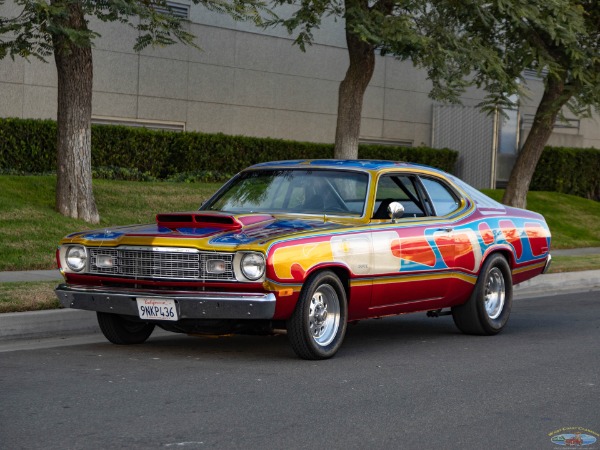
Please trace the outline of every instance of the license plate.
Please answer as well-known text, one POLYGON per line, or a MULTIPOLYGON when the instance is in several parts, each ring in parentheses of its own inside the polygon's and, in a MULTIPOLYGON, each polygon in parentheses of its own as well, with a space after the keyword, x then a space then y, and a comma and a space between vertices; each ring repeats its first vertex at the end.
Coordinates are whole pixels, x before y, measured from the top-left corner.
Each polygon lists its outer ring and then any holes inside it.
POLYGON ((140 318, 144 320, 160 320, 177 321, 178 317, 175 300, 169 299, 147 298, 137 298, 138 313, 140 318))

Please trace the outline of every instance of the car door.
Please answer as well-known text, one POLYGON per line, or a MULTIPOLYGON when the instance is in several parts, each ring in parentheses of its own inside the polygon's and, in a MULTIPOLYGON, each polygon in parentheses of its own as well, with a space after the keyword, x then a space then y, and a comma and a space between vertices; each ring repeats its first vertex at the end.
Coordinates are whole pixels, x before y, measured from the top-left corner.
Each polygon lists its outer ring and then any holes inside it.
POLYGON ((421 176, 420 180, 426 193, 427 201, 431 202, 433 216, 439 218, 438 227, 434 234, 434 241, 439 250, 442 259, 441 264, 447 267, 448 279, 448 290, 446 296, 446 306, 452 303, 455 299, 462 298, 472 290, 474 276, 477 272, 482 260, 482 253, 478 236, 468 223, 463 223, 451 220, 459 209, 467 206, 467 200, 461 198, 457 192, 447 183, 442 179, 431 176, 421 176))
POLYGON ((415 302, 442 299, 448 290, 447 268, 443 255, 453 258, 453 240, 451 235, 435 215, 431 200, 427 195, 417 175, 402 173, 391 173, 380 176, 378 181, 372 219, 373 246, 374 254, 372 262, 373 286, 371 308, 375 309, 415 302), (404 215, 394 225, 383 212, 392 201, 400 202, 404 208, 404 215))

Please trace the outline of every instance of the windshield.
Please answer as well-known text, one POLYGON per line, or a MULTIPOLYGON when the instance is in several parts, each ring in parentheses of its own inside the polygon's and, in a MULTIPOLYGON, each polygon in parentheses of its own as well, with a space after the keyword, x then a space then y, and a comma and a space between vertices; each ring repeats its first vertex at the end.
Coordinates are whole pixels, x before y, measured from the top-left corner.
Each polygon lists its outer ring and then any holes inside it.
POLYGON ((346 171, 291 169, 252 170, 243 172, 230 183, 225 190, 202 207, 203 210, 219 211, 237 213, 287 213, 362 216, 365 205, 369 177, 366 173, 346 171))

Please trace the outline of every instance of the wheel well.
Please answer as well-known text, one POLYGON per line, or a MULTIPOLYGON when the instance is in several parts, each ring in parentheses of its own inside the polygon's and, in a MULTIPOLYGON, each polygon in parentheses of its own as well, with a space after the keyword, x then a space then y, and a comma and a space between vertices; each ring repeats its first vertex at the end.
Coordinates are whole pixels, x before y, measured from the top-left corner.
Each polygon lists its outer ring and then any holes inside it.
POLYGON ((514 266, 514 256, 511 251, 510 251, 506 249, 500 249, 498 250, 492 251, 492 252, 488 254, 482 262, 482 264, 490 257, 495 254, 499 254, 503 256, 507 261, 511 270, 514 266))
POLYGON ((331 266, 329 267, 324 267, 311 273, 311 277, 312 276, 317 273, 328 270, 334 273, 340 280, 344 288, 348 305, 350 301, 350 276, 348 271, 346 268, 337 266, 331 266))

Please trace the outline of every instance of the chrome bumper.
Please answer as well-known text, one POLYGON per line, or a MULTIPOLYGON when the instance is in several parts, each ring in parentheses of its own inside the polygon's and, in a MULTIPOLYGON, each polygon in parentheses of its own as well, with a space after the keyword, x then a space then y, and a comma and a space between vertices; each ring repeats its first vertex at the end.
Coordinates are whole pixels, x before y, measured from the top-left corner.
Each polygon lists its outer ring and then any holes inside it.
POLYGON ((145 298, 170 299, 175 300, 177 307, 179 319, 272 319, 275 311, 276 297, 271 293, 248 293, 200 292, 163 291, 111 288, 98 288, 83 286, 69 286, 65 284, 61 284, 54 290, 59 300, 64 307, 134 316, 138 316, 136 297, 145 298))
POLYGON ((552 257, 549 253, 548 255, 543 271, 542 269, 542 274, 548 273, 547 272, 551 264, 552 257))

